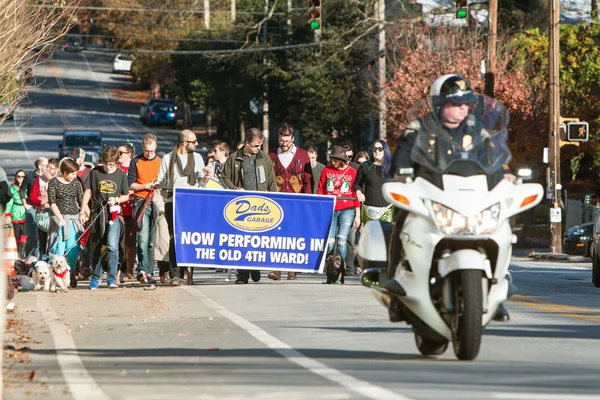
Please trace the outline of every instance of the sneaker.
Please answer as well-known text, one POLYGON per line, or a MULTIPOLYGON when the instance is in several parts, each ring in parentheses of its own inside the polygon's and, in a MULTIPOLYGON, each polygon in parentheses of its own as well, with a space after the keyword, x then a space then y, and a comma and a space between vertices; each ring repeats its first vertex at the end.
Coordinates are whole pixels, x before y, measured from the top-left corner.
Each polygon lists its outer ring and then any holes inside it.
POLYGON ((158 282, 151 276, 147 276, 147 283, 154 284, 158 282))
POLYGON ((146 272, 141 271, 143 272, 138 273, 136 277, 138 281, 139 282, 143 284, 148 282, 148 277, 146 273, 146 272))
POLYGON ((108 280, 107 282, 109 289, 115 289, 120 288, 115 280, 108 280))
POLYGON ((180 286, 180 278, 178 277, 173 277, 171 280, 171 286, 180 286))
POLYGON ((259 270, 251 270, 250 273, 251 278, 253 282, 259 282, 261 278, 261 274, 259 270))
POLYGON ((246 281, 240 278, 238 278, 235 282, 235 284, 246 284, 249 282, 247 281, 246 281))
POLYGON ((93 278, 90 282, 89 286, 89 290, 98 290, 99 288, 100 280, 93 278))

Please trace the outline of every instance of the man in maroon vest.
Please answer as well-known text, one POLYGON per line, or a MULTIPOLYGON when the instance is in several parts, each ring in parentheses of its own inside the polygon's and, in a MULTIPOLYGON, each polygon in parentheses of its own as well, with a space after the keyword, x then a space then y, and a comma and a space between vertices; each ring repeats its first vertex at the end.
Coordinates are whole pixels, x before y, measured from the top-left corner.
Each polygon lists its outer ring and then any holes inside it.
MULTIPOLYGON (((278 192, 312 194, 313 183, 311 163, 307 152, 303 149, 299 148, 294 145, 294 130, 292 126, 285 124, 278 130, 279 148, 270 151, 269 155, 273 161, 277 184, 278 192)), ((268 274, 269 279, 276 280, 281 280, 281 271, 274 271, 268 274)), ((295 280, 297 275, 293 272, 288 272, 287 280, 295 280)))

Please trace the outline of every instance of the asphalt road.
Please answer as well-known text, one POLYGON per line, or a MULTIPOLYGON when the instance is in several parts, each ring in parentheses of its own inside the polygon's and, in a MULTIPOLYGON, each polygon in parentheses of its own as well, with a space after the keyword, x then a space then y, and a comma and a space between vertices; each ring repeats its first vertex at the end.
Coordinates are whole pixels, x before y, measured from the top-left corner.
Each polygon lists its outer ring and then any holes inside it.
MULTIPOLYGON (((121 399, 125 400, 184 399, 377 399, 470 399, 577 400, 600 399, 600 321, 599 290, 591 285, 591 263, 565 263, 514 259, 511 269, 520 294, 507 303, 512 319, 510 323, 492 323, 485 331, 479 358, 471 362, 457 362, 451 348, 439 359, 420 357, 409 326, 389 323, 386 312, 354 276, 347 279, 347 285, 322 285, 324 276, 302 274, 297 281, 268 282, 265 272, 261 281, 239 286, 225 280, 226 274, 210 270, 196 271, 195 285, 176 288, 158 286, 154 291, 143 290, 138 283, 111 292, 107 289, 91 292, 81 287, 64 294, 30 292, 17 294, 17 310, 10 318, 22 324, 8 340, 17 350, 11 350, 3 368, 7 380, 4 399, 121 399)), ((111 89, 123 83, 124 76, 111 75, 109 61, 62 53, 55 57, 55 68, 37 68, 36 73, 47 80, 31 93, 32 106, 17 113, 16 123, 27 122, 19 131, 0 139, 0 161, 9 171, 30 165, 37 155, 55 155, 62 130, 67 126, 102 128, 109 143, 116 144, 129 137, 137 144, 145 129, 137 123, 136 108, 113 99, 111 89)), ((175 136, 171 129, 153 129, 165 144, 175 136)))

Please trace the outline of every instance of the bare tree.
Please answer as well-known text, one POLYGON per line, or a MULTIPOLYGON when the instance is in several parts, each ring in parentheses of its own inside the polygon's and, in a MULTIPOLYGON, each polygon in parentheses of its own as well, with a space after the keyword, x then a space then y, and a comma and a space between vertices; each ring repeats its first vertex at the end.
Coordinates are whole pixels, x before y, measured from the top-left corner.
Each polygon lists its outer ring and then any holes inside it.
MULTIPOLYGON (((23 97, 27 88, 33 84, 31 77, 31 68, 50 53, 56 40, 63 36, 74 23, 78 0, 68 2, 64 1, 0 0, 0 55, 0 104, 7 103, 11 111, 23 97)), ((0 124, 6 117, 6 112, 0 121, 0 124)))

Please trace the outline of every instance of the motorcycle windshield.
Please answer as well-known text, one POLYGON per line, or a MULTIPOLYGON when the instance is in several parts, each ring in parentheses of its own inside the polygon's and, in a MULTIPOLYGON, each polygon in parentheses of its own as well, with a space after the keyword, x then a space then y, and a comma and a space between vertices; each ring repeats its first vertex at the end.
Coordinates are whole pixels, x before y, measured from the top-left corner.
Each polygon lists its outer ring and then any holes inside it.
MULTIPOLYGON (((501 169, 503 165, 508 163, 512 157, 507 145, 507 127, 509 120, 509 113, 501 103, 494 99, 484 95, 477 95, 474 102, 467 104, 468 112, 462 122, 452 129, 447 127, 446 116, 453 110, 443 109, 432 105, 429 96, 416 104, 408 111, 409 129, 414 129, 418 132, 411 156, 412 162, 441 174, 450 173, 453 165, 466 163, 476 164, 483 173, 490 175, 501 169)), ((455 117, 455 121, 461 119, 455 117)))

